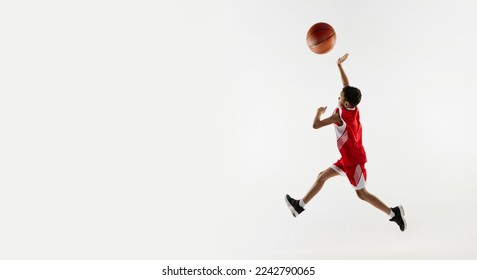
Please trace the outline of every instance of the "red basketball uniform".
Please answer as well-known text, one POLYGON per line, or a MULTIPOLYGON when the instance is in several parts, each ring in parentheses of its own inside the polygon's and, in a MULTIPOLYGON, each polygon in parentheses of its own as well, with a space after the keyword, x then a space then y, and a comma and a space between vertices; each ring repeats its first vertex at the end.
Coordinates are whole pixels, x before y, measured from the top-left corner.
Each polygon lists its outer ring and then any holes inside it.
POLYGON ((343 123, 341 126, 337 123, 334 124, 337 139, 337 143, 341 158, 330 167, 342 175, 346 175, 352 185, 357 189, 363 189, 366 185, 367 173, 365 168, 365 164, 367 161, 365 150, 362 144, 362 130, 359 111, 356 106, 354 109, 338 108, 334 112, 339 114, 343 123))

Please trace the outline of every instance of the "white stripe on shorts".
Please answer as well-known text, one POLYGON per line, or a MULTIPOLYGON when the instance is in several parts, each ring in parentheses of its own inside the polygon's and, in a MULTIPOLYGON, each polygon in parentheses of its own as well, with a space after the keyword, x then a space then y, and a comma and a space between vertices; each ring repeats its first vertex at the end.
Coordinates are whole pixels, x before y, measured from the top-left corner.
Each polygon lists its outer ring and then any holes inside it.
POLYGON ((346 176, 346 173, 342 170, 336 166, 334 165, 332 165, 329 167, 338 173, 342 176, 346 176))
POLYGON ((355 188, 357 190, 365 188, 366 184, 365 178, 361 168, 359 164, 358 164, 356 168, 354 176, 354 180, 357 184, 355 188))

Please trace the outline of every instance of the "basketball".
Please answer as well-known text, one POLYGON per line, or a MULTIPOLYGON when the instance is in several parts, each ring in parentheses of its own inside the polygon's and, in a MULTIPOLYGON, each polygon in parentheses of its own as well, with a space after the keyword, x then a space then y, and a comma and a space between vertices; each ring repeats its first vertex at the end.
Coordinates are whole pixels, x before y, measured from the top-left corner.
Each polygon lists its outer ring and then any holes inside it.
POLYGON ((336 34, 332 26, 324 22, 320 22, 315 24, 308 30, 306 38, 307 44, 311 51, 317 54, 325 54, 332 50, 335 44, 336 40, 336 34))

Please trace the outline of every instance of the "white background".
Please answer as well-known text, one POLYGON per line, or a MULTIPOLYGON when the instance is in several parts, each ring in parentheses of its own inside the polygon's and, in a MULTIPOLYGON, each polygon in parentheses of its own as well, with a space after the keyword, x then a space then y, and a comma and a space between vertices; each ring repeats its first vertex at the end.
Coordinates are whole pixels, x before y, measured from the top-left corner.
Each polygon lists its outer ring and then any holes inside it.
POLYGON ((0 259, 477 259, 477 236, 475 166, 477 136, 474 81, 477 44, 475 40, 476 1, 56 1, 1 1, 0 9, 0 259), (341 82, 335 61, 346 52, 351 53, 344 66, 351 84, 360 88, 364 96, 360 105, 364 143, 368 156, 368 189, 390 206, 404 204, 409 229, 403 233, 382 213, 358 199, 344 176, 330 180, 301 216, 294 220, 285 204, 283 195, 304 196, 319 173, 339 158, 332 126, 314 131, 311 126, 317 107, 329 106, 328 115, 337 103, 341 82), (304 38, 309 27, 319 21, 329 22, 337 31, 337 43, 331 52, 321 57, 308 50, 304 38))

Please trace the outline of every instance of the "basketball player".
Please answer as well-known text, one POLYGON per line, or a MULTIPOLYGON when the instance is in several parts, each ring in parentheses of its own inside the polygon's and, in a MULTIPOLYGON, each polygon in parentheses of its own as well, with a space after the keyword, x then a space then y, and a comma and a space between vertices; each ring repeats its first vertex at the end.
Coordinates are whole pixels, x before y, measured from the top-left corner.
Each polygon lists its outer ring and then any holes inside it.
POLYGON ((405 230, 407 226, 404 216, 404 211, 402 205, 390 208, 374 195, 366 190, 366 184, 367 172, 364 165, 367 161, 366 154, 362 142, 362 129, 360 121, 360 114, 357 106, 360 102, 361 98, 361 94, 360 90, 349 85, 348 79, 341 64, 347 59, 348 54, 343 55, 337 62, 343 84, 343 88, 338 99, 338 107, 330 117, 322 119, 322 117, 328 107, 322 107, 318 108, 313 125, 314 130, 325 126, 333 124, 337 137, 337 144, 341 157, 338 161, 320 173, 308 192, 301 200, 296 200, 286 195, 286 202, 294 217, 303 212, 305 207, 321 189, 327 180, 338 175, 346 175, 359 198, 369 203, 386 214, 390 216, 390 221, 397 223, 401 231, 405 230))

